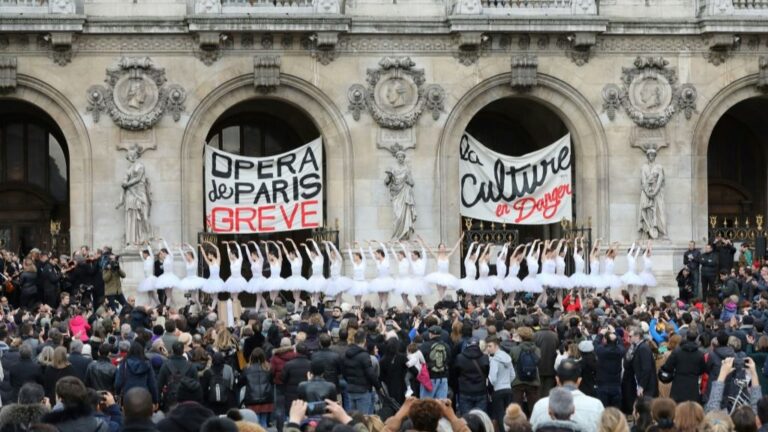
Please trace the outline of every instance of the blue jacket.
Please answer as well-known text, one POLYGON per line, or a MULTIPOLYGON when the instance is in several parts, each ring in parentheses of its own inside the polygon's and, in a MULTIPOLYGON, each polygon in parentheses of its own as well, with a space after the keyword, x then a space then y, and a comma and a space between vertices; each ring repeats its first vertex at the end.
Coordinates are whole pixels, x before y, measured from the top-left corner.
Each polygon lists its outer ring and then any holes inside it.
POLYGON ((119 405, 115 404, 106 408, 105 412, 95 412, 94 415, 95 418, 103 420, 109 427, 109 432, 120 432, 123 426, 123 417, 119 405))
MULTIPOLYGON (((667 341, 667 333, 658 333, 656 329, 657 319, 652 319, 649 324, 650 329, 650 333, 652 337, 657 344, 667 341)), ((675 334, 678 332, 678 327, 674 320, 670 320, 669 323, 673 325, 675 334)))
POLYGON ((154 372, 148 360, 143 360, 133 357, 129 357, 121 362, 115 375, 115 390, 117 395, 123 395, 132 388, 137 387, 141 387, 146 389, 152 394, 153 403, 159 403, 159 396, 154 372))

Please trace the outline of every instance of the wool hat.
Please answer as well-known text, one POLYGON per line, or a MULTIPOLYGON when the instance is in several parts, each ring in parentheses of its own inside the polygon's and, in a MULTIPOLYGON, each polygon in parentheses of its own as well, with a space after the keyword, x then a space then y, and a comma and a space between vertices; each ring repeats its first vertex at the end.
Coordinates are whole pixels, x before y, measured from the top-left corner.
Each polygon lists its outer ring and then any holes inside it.
POLYGON ((578 346, 579 351, 583 353, 589 353, 594 351, 594 347, 593 342, 588 340, 583 340, 585 341, 580 342, 578 346))
POLYGON ((442 334, 442 329, 441 327, 437 325, 434 325, 429 328, 429 333, 434 335, 438 335, 442 334))

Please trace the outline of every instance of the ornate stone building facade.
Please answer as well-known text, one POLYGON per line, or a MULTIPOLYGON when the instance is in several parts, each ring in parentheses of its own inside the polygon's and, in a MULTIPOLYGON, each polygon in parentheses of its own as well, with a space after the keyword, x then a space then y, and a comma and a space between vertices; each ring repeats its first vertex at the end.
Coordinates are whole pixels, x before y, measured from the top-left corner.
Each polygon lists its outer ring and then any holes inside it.
POLYGON ((125 245, 127 218, 134 218, 129 239, 146 234, 194 244, 204 227, 203 147, 207 143, 245 154, 275 153, 322 136, 325 154, 325 221, 340 228, 340 240, 392 238, 393 216, 385 173, 401 150, 412 167, 415 231, 430 242, 454 242, 460 232, 458 162, 459 138, 466 129, 505 154, 522 154, 570 131, 574 148, 574 220, 591 221, 594 237, 626 244, 649 233, 641 231, 641 183, 649 151, 663 172, 664 228, 657 243, 657 268, 669 277, 681 263, 676 253, 692 239, 702 242, 708 235, 709 215, 752 216, 765 212, 767 191, 764 92, 768 85, 768 2, 761 0, 395 0, 0 0, 0 181, 8 203, 0 211, 0 237, 17 248, 45 238, 48 230, 70 230, 70 244, 125 245), (123 152, 132 149, 140 156, 142 192, 131 187, 140 170, 123 152), (756 171, 740 173, 738 166, 751 163, 756 171), (48 159, 33 156, 48 149, 48 159))

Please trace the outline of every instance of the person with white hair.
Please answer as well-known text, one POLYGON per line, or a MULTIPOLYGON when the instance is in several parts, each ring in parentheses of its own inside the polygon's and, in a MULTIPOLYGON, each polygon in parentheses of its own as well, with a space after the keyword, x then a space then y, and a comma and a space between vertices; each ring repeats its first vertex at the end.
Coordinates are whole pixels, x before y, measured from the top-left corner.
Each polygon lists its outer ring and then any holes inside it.
POLYGON ((492 420, 486 412, 478 409, 473 409, 463 416, 462 419, 464 420, 471 432, 493 432, 495 431, 492 420))
POLYGON ((550 392, 548 403, 548 408, 549 420, 536 424, 533 432, 585 432, 579 424, 571 420, 571 418, 575 412, 574 398, 570 390, 562 387, 557 387, 550 392))

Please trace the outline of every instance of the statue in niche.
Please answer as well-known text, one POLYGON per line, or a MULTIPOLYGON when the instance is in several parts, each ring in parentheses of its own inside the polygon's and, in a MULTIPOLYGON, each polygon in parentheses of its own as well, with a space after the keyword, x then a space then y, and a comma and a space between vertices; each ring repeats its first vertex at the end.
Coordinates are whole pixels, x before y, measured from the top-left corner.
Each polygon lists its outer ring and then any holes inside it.
POLYGON ((138 160, 145 149, 134 144, 127 149, 126 158, 131 164, 127 170, 122 185, 122 191, 120 200, 116 208, 124 208, 125 216, 125 243, 129 245, 140 245, 151 237, 151 226, 149 220, 151 204, 151 198, 149 182, 146 176, 144 165, 138 160))
POLYGON ((394 215, 392 240, 408 240, 415 230, 415 222, 417 218, 413 189, 414 183, 411 170, 406 161, 406 155, 403 150, 395 149, 394 156, 397 162, 395 166, 385 170, 385 185, 389 188, 393 209, 393 215, 394 215))
POLYGON ((639 230, 643 239, 661 239, 666 238, 667 234, 664 197, 663 188, 664 190, 665 176, 663 167, 655 161, 656 159, 657 151, 655 147, 649 147, 645 149, 647 161, 642 167, 641 172, 641 190, 639 220, 639 230))

